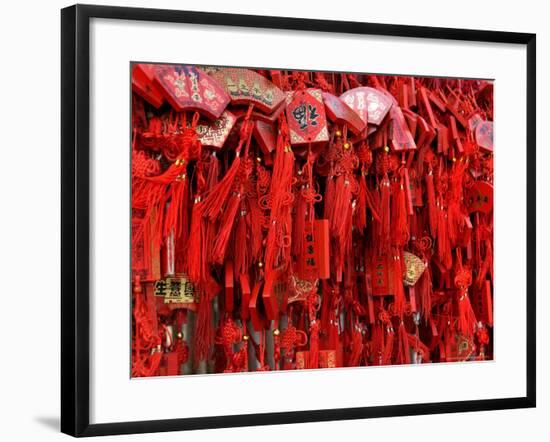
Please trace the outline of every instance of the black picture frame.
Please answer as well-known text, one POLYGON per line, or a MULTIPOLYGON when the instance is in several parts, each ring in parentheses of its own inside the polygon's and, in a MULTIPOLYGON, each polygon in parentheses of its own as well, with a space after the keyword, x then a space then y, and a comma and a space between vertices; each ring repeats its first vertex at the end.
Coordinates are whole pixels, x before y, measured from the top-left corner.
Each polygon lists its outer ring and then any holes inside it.
POLYGON ((61 10, 61 261, 61 431, 75 437, 276 424, 474 411, 536 407, 536 129, 536 34, 441 28, 248 15, 85 5, 76 5, 61 10), (215 25, 387 36, 457 40, 476 42, 508 43, 526 46, 527 100, 527 153, 527 233, 526 238, 527 262, 526 292, 527 296, 526 395, 522 397, 352 408, 173 419, 92 424, 89 420, 90 298, 90 179, 89 112, 90 22, 91 18, 167 22, 189 24, 215 25))

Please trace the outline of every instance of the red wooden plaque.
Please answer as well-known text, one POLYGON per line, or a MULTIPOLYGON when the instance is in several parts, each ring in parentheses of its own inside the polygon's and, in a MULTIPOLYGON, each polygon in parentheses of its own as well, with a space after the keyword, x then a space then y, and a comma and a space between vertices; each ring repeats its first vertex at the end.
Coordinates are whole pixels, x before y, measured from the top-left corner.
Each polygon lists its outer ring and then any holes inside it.
POLYGON ((358 135, 363 132, 366 127, 366 123, 360 118, 358 114, 339 98, 332 94, 324 92, 322 94, 325 105, 326 112, 329 119, 341 125, 347 125, 354 134, 358 135))
POLYGON ((313 221, 313 226, 307 226, 303 238, 303 255, 298 264, 298 274, 300 279, 311 281, 317 279, 326 279, 330 278, 329 247, 329 224, 327 219, 322 219, 313 221))
POLYGON ((156 108, 160 107, 164 101, 164 97, 162 89, 154 82, 154 73, 155 66, 150 64, 134 64, 132 71, 132 90, 139 95, 156 108))
POLYGON ((241 68, 204 67, 205 71, 219 82, 230 97, 233 104, 252 104, 262 111, 269 114, 273 113, 284 100, 285 93, 264 76, 252 70, 241 68))
POLYGON ((284 273, 274 269, 267 274, 262 296, 263 302, 265 309, 266 316, 268 320, 273 320, 278 318, 279 313, 285 311, 288 300, 288 283, 284 273))
POLYGON ((219 118, 230 100, 224 89, 211 77, 199 69, 193 66, 181 65, 157 65, 155 69, 155 79, 157 83, 162 89, 166 98, 175 110, 180 111, 190 110, 199 112, 211 119, 215 119, 219 118))
POLYGON ((476 181, 467 191, 465 197, 465 203, 470 213, 475 212, 490 213, 493 208, 493 185, 484 181, 476 181))
POLYGON ((277 140, 277 134, 275 125, 264 121, 256 120, 254 123, 253 134, 256 140, 260 146, 264 154, 270 154, 275 149, 277 140))
POLYGON ((237 117, 226 109, 218 119, 209 124, 199 124, 196 129, 197 135, 203 146, 214 147, 220 149, 222 148, 236 122, 237 117))
POLYGON ((287 93, 286 106, 286 114, 290 135, 291 144, 296 145, 301 145, 328 141, 329 138, 324 103, 323 105, 322 92, 320 89, 315 89, 311 88, 309 89, 287 93))
POLYGON ((363 121, 378 126, 383 120, 389 111, 392 105, 392 101, 380 91, 370 87, 359 87, 347 91, 340 96, 341 99, 360 116, 363 121))
POLYGON ((391 282, 391 276, 393 273, 391 269, 392 262, 390 260, 387 255, 382 255, 373 257, 370 270, 371 274, 372 294, 375 296, 393 295, 393 290, 391 282))
POLYGON ((489 121, 484 121, 479 123, 476 127, 475 132, 476 141, 479 147, 489 152, 493 152, 493 123, 489 121))

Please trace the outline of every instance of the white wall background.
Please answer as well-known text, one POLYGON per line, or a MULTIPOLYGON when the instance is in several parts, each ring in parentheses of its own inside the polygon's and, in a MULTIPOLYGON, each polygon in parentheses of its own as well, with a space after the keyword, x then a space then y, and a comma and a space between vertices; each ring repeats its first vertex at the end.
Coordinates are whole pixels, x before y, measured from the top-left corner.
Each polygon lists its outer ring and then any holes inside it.
MULTIPOLYGON (((9 441, 48 441, 66 438, 59 433, 59 183, 60 179, 59 162, 59 48, 60 8, 71 3, 61 1, 39 2, 29 0, 4 6, 0 18, 0 43, 2 64, 0 70, 0 205, 0 345, 3 350, 0 359, 0 438, 9 441)), ((550 210, 549 203, 544 203, 544 192, 550 180, 542 177, 550 157, 544 154, 544 123, 550 114, 550 90, 545 84, 543 71, 550 35, 544 3, 531 0, 519 2, 495 2, 463 0, 453 2, 400 0, 369 2, 342 0, 330 2, 283 0, 261 2, 257 0, 203 0, 199 2, 169 1, 115 1, 101 0, 105 4, 348 20, 388 23, 488 29, 537 33, 538 45, 538 245, 538 409, 353 421, 131 436, 108 437, 101 440, 169 441, 190 438, 197 441, 232 440, 304 440, 329 441, 351 437, 363 440, 451 441, 478 440, 543 440, 550 436, 548 420, 550 391, 543 372, 549 355, 548 347, 549 327, 544 322, 550 310, 544 298, 544 271, 543 252, 548 249, 550 235, 544 235, 544 211, 550 210)))

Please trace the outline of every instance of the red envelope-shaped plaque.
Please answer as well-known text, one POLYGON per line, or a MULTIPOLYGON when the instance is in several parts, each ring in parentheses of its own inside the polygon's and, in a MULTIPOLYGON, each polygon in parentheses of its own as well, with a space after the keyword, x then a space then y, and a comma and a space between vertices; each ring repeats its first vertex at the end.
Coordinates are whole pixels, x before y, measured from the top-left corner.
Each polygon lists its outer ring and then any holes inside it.
POLYGON ((252 104, 263 112, 270 114, 282 103, 285 98, 285 93, 264 76, 252 70, 241 68, 204 67, 206 72, 219 82, 228 94, 233 104, 252 104))
POLYGON ((315 89, 312 88, 293 92, 287 92, 286 105, 286 115, 289 129, 291 145, 301 145, 328 141, 329 138, 324 103, 323 105, 322 92, 320 89, 315 89))
POLYGON ((264 154, 269 154, 275 149, 277 140, 277 134, 275 125, 268 123, 264 121, 256 120, 254 123, 253 133, 254 137, 260 146, 264 154))
POLYGON ((220 117, 210 124, 199 124, 196 129, 197 135, 203 146, 215 147, 219 149, 222 148, 236 122, 237 118, 235 115, 228 111, 224 111, 220 117))
POLYGON ((155 66, 150 64, 134 64, 132 71, 132 90, 139 95, 156 108, 159 108, 162 104, 164 100, 163 91, 154 81, 155 66))
POLYGON ((493 185, 484 181, 477 181, 466 191, 465 198, 465 203, 469 213, 475 212, 490 213, 493 208, 493 185))
POLYGON ((381 92, 371 87, 359 87, 347 91, 340 96, 341 99, 360 116, 363 121, 377 126, 381 123, 393 104, 391 100, 381 92))
POLYGON ((166 98, 175 110, 180 111, 190 110, 191 111, 197 111, 211 119, 215 119, 219 118, 230 100, 224 89, 211 77, 199 69, 193 66, 181 65, 157 65, 155 69, 155 80, 162 89, 166 98))
POLYGON ((329 119, 341 125, 347 125, 354 134, 359 135, 366 127, 366 123, 360 118, 358 114, 339 98, 332 94, 324 92, 322 94, 325 105, 326 112, 329 119))
POLYGON ((479 123, 476 127, 475 132, 476 141, 479 147, 489 152, 493 152, 493 123, 489 121, 484 121, 479 123))

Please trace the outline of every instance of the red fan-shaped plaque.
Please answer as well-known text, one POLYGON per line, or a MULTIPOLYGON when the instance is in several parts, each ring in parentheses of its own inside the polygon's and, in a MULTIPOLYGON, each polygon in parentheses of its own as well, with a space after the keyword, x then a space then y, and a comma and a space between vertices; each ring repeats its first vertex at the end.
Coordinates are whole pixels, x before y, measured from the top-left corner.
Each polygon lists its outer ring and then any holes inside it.
POLYGON ((489 121, 483 121, 476 125, 475 133, 476 141, 479 147, 487 151, 492 152, 493 150, 493 123, 489 121))
POLYGON ((232 104, 252 104, 263 112, 270 114, 283 102, 285 95, 283 91, 262 75, 252 70, 240 68, 229 68, 207 67, 204 68, 207 73, 219 82, 231 98, 232 104))
POLYGON ((360 116, 363 121, 378 126, 382 122, 392 105, 392 101, 380 91, 370 87, 359 87, 347 91, 340 96, 341 99, 360 116))
POLYGON ((366 122, 362 120, 358 113, 357 113, 339 98, 332 94, 324 92, 322 94, 327 115, 330 120, 342 125, 346 124, 354 134, 359 135, 366 127, 366 122))
POLYGON ((325 111, 325 107, 323 103, 321 89, 311 89, 313 88, 294 92, 288 92, 286 102, 286 114, 290 135, 291 144, 298 145, 328 141, 329 138, 325 111))
POLYGON ((197 111, 211 119, 215 119, 219 118, 229 102, 229 97, 223 88, 212 78, 199 69, 193 66, 181 65, 157 65, 155 69, 155 80, 162 88, 165 96, 175 110, 180 111, 190 110, 197 111))
POLYGON ((132 73, 132 90, 139 95, 156 108, 160 107, 164 100, 163 90, 154 82, 155 70, 155 66, 151 64, 137 64, 133 66, 132 73))

